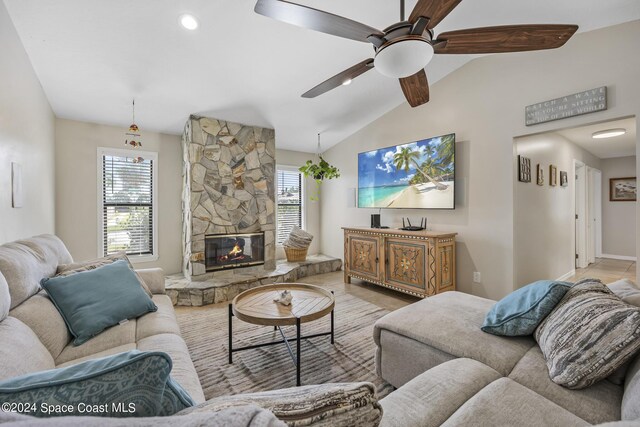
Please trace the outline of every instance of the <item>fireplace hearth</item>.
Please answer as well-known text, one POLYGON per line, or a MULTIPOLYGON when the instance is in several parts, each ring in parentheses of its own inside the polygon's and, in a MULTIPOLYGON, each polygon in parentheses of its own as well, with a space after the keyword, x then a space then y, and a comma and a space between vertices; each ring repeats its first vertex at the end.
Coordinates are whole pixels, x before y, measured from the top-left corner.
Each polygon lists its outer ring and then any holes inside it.
POLYGON ((264 232, 258 232, 254 233, 220 234, 205 235, 205 266, 207 272, 220 270, 259 265, 264 264, 265 261, 264 256, 265 252, 264 247, 264 232))

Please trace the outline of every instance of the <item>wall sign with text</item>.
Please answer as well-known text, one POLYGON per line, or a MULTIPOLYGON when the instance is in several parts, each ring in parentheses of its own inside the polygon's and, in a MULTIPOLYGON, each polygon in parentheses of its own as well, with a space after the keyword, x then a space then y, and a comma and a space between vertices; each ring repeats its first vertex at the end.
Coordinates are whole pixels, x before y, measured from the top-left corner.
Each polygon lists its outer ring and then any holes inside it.
POLYGON ((525 122, 526 126, 553 121, 595 112, 602 111, 607 109, 607 86, 597 88, 538 103, 525 107, 525 122))

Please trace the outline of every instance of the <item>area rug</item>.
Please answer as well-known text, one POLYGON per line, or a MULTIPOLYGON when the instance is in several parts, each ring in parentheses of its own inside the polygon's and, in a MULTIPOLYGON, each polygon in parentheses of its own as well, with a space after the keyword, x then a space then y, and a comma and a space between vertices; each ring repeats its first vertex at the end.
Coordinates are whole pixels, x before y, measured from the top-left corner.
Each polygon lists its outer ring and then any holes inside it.
MULTIPOLYGON (((207 399, 225 395, 271 390, 295 386, 295 367, 284 344, 234 353, 234 364, 228 364, 227 306, 218 305, 208 307, 178 308, 177 315, 182 334, 188 347, 207 399)), ((374 362, 375 346, 373 339, 373 324, 388 311, 360 299, 341 290, 336 290, 335 327, 335 345, 331 345, 329 336, 317 337, 302 341, 302 355, 301 380, 303 385, 343 382, 366 381, 375 383, 380 399, 394 389, 376 375, 374 362)), ((234 318, 234 347, 244 346, 281 339, 280 334, 271 327, 251 325, 234 318)), ((330 330, 330 317, 326 317, 302 325, 302 336, 330 330)), ((295 327, 286 327, 282 329, 288 337, 295 337, 295 327)))

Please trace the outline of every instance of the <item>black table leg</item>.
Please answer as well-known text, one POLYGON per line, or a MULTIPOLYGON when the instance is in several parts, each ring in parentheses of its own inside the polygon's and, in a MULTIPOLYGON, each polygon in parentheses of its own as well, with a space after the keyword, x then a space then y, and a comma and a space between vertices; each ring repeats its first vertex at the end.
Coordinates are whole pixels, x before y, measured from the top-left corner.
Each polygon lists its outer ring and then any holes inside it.
POLYGON ((297 353, 296 362, 297 360, 296 369, 297 373, 296 374, 296 385, 299 386, 301 385, 301 377, 300 373, 301 369, 301 324, 300 319, 298 316, 296 319, 296 333, 297 353))
MULTIPOLYGON (((330 337, 331 337, 330 341, 333 346, 334 342, 334 315, 335 305, 334 308, 331 312, 330 315, 331 330, 331 334, 330 337)), ((335 294, 333 293, 335 292, 331 291, 332 294, 335 294)))
POLYGON ((233 360, 232 337, 232 321, 233 315, 232 304, 228 304, 228 336, 229 358, 229 364, 233 364, 233 360))

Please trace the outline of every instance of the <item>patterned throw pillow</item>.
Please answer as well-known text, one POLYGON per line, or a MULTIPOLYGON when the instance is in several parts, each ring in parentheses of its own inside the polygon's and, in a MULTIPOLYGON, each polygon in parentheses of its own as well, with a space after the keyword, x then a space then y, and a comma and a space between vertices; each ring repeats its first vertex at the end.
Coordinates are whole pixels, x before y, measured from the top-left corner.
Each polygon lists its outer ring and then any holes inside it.
POLYGON ((580 389, 585 388, 608 376, 634 356, 640 348, 640 308, 625 303, 598 280, 586 279, 576 283, 535 331, 535 338, 539 345, 545 358, 551 379, 556 383, 571 389, 580 389))
POLYGON ((77 273, 92 270, 115 262, 121 260, 125 260, 128 264, 130 268, 135 274, 140 284, 147 294, 152 298, 152 293, 142 278, 136 273, 134 268, 127 256, 125 251, 121 251, 116 253, 92 260, 67 264, 62 264, 57 267, 56 277, 65 277, 77 273))
POLYGON ((187 392, 170 377, 172 362, 169 356, 162 352, 143 352, 133 350, 107 357, 91 360, 64 368, 32 373, 0 382, 0 401, 9 409, 14 408, 16 412, 38 417, 77 415, 111 417, 144 417, 172 415, 195 404, 187 392))

